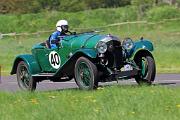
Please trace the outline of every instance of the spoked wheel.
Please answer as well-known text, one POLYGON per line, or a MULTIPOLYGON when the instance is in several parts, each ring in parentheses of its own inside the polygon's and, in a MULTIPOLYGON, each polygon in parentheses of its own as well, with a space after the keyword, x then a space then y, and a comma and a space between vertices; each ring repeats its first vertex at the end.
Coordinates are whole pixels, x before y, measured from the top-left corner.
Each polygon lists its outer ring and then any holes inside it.
POLYGON ((80 57, 77 61, 75 65, 74 74, 75 72, 75 80, 79 88, 85 90, 90 90, 94 89, 98 87, 98 73, 97 68, 91 61, 84 57, 80 57))
POLYGON ((32 91, 36 89, 36 82, 32 77, 29 71, 27 64, 23 61, 22 61, 20 62, 19 63, 17 69, 17 74, 16 72, 17 76, 17 79, 19 87, 23 90, 25 90, 32 91))
POLYGON ((141 84, 151 85, 155 78, 156 71, 155 62, 152 56, 146 55, 140 55, 142 56, 138 56, 135 60, 136 64, 138 65, 141 70, 139 72, 137 76, 135 76, 135 79, 138 84, 143 85, 141 84))

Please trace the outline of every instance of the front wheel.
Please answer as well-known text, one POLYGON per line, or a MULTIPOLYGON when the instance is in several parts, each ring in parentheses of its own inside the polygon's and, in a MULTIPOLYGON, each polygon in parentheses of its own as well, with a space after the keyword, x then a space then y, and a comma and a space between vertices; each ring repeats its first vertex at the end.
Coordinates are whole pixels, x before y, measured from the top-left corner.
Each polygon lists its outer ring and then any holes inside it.
POLYGON ((98 87, 98 72, 97 68, 91 61, 84 57, 80 57, 77 61, 75 65, 74 74, 75 72, 75 80, 79 88, 83 90, 90 90, 94 89, 98 87))
POLYGON ((156 73, 156 69, 155 62, 153 57, 149 55, 142 55, 138 56, 135 60, 136 64, 139 66, 140 70, 138 74, 138 75, 135 76, 135 79, 137 83, 141 85, 142 84, 144 84, 151 85, 155 78, 156 73))
POLYGON ((31 75, 31 74, 26 63, 24 61, 20 61, 22 62, 19 62, 17 69, 17 74, 16 72, 17 77, 17 81, 19 86, 22 90, 28 91, 32 91, 36 89, 36 82, 31 75))

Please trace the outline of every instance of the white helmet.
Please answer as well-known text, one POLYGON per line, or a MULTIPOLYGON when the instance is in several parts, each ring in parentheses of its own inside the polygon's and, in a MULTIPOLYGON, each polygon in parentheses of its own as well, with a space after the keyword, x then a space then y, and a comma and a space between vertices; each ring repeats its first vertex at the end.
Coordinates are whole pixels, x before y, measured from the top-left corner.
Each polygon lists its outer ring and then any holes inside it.
MULTIPOLYGON (((67 20, 59 20, 56 25, 56 29, 61 32, 62 31, 63 31, 63 25, 64 26, 68 26, 68 24, 67 20)), ((68 29, 69 28, 66 28, 67 30, 64 31, 65 33, 68 29)))

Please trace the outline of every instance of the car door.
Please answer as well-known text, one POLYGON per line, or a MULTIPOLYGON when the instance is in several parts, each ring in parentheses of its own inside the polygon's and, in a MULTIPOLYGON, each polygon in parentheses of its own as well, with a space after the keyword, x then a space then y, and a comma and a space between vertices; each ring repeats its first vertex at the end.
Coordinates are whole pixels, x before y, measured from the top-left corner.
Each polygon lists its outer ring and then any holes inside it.
POLYGON ((69 40, 73 38, 75 36, 66 36, 68 37, 64 37, 67 39, 62 39, 59 45, 59 48, 53 49, 46 48, 42 49, 38 49, 38 52, 37 50, 36 55, 38 59, 38 61, 44 73, 45 72, 56 72, 57 70, 58 69, 68 60, 71 54, 71 48, 70 44, 71 45, 69 40))
POLYGON ((56 72, 57 70, 58 69, 65 63, 68 58, 68 52, 66 51, 69 51, 68 48, 64 47, 58 47, 60 48, 53 49, 49 49, 47 48, 43 49, 39 49, 37 53, 37 55, 38 61, 44 73, 45 72, 56 72))
POLYGON ((51 65, 49 61, 49 55, 51 51, 50 49, 44 48, 45 49, 40 49, 36 50, 37 52, 36 51, 36 56, 38 60, 38 64, 39 63, 41 67, 43 72, 54 72, 55 71, 51 65))

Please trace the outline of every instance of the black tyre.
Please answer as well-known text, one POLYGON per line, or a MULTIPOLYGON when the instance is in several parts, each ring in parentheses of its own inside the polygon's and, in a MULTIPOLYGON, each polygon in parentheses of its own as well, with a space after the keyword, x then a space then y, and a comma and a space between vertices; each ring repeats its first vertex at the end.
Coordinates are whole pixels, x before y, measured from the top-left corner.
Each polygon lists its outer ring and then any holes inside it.
POLYGON ((98 87, 98 72, 97 68, 91 61, 84 57, 80 57, 77 61, 75 65, 74 74, 75 72, 75 80, 79 88, 83 90, 90 90, 94 89, 98 87))
POLYGON ((135 60, 136 64, 138 65, 141 70, 139 72, 137 76, 135 76, 135 79, 138 84, 143 85, 141 84, 151 85, 155 78, 156 73, 156 69, 155 62, 152 56, 148 55, 142 55, 138 56, 135 60))
POLYGON ((17 69, 16 76, 17 74, 17 81, 19 86, 22 90, 29 91, 34 91, 36 88, 36 82, 31 75, 31 74, 26 63, 24 61, 20 61, 22 62, 19 62, 17 69))

